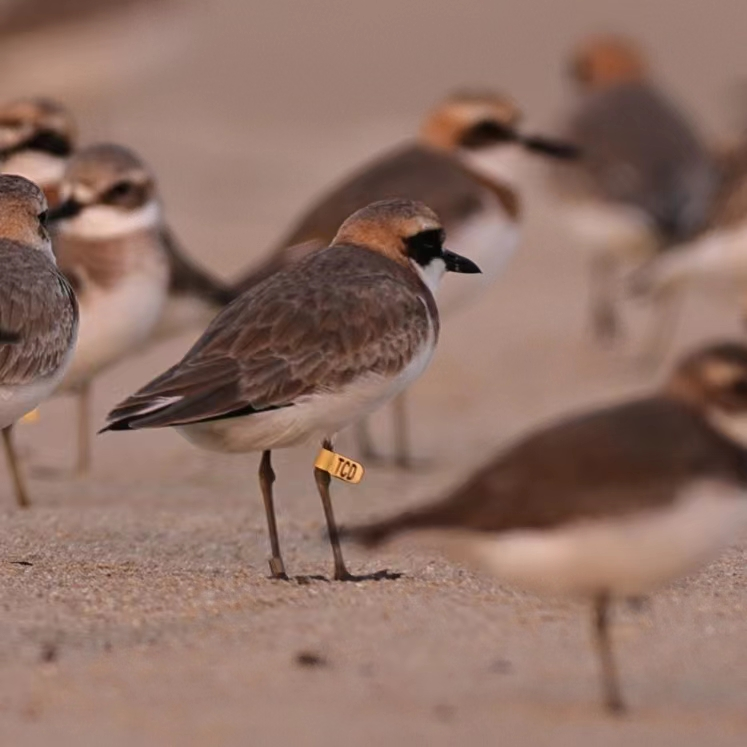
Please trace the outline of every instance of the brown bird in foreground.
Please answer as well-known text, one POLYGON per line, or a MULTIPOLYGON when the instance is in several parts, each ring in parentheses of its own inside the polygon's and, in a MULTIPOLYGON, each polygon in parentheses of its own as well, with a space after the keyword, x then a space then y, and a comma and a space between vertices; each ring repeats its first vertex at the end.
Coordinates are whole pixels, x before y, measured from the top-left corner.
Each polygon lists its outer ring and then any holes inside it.
POLYGON ((602 667, 605 705, 614 712, 624 708, 608 630, 610 604, 614 598, 636 597, 692 571, 715 556, 747 523, 747 346, 727 343, 708 346, 680 362, 661 391, 649 397, 571 417, 540 430, 494 458, 442 500, 380 521, 340 530, 343 536, 373 547, 401 533, 436 529, 451 536, 454 551, 501 579, 534 591, 578 595, 592 599, 594 630, 602 667))
MULTIPOLYGON (((266 258, 237 282, 236 289, 245 293, 263 279, 331 242, 342 222, 355 211, 376 200, 398 198, 417 200, 429 205, 440 217, 453 250, 477 263, 483 272, 477 280, 457 277, 446 279, 438 293, 439 308, 444 316, 473 301, 496 280, 519 245, 522 219, 522 200, 517 188, 525 163, 536 155, 569 159, 577 154, 572 146, 546 137, 523 134, 520 109, 509 97, 489 92, 460 92, 448 97, 425 116, 418 138, 387 152, 348 176, 312 204, 266 258)), ((404 468, 412 464, 403 394, 394 401, 395 462, 404 468)), ((378 458, 365 423, 359 423, 356 434, 363 457, 370 461, 378 458)))
MULTIPOLYGON (((262 451, 259 479, 265 506, 272 553, 270 567, 273 578, 288 579, 281 555, 273 502, 271 450, 297 445, 318 436, 325 450, 331 451, 333 435, 394 397, 425 370, 435 350, 439 332, 439 317, 433 293, 445 271, 479 273, 476 264, 443 248, 444 233, 437 215, 423 204, 405 200, 380 201, 354 213, 342 225, 330 247, 272 275, 224 309, 181 361, 120 404, 109 414, 105 430, 175 427, 189 440, 206 449, 232 453, 262 451)), ((329 493, 330 473, 317 466, 314 471, 334 554, 334 580, 358 580, 345 568, 329 493)))

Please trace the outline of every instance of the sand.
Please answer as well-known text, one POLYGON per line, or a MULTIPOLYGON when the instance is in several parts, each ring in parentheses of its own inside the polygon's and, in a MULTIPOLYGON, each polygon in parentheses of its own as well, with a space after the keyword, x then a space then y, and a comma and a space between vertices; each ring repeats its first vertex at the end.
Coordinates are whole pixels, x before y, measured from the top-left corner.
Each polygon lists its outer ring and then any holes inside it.
MULTIPOLYGON (((257 457, 220 457, 198 451, 173 433, 109 434, 95 442, 95 470, 86 481, 70 478, 73 404, 62 399, 44 406, 40 423, 23 426, 19 437, 31 468, 32 511, 16 511, 2 464, 0 542, 0 743, 11 745, 443 745, 473 743, 580 745, 743 745, 747 739, 747 542, 741 543, 701 573, 660 592, 643 610, 617 609, 614 634, 631 715, 612 720, 599 710, 597 671, 589 642, 588 609, 577 602, 539 600, 459 568, 426 544, 399 543, 373 555, 349 549, 346 556, 354 572, 389 568, 405 575, 396 581, 343 584, 316 581, 306 585, 268 581, 264 517, 256 481, 257 457)), ((574 39, 590 30, 615 27, 636 33, 653 51, 661 79, 712 135, 729 130, 729 87, 747 62, 742 3, 659 2, 380 2, 247 3, 237 0, 202 5, 196 1, 8 42, 0 54, 8 96, 31 90, 61 96, 80 111, 84 139, 114 138, 135 146, 158 170, 172 225, 190 251, 227 277, 258 258, 304 202, 348 167, 412 133, 422 110, 452 86, 465 84, 506 88, 522 102, 537 126, 549 124, 568 100, 560 60, 574 39)), ((635 365, 635 341, 611 355, 591 348, 585 330, 585 261, 566 241, 535 174, 527 187, 527 240, 506 275, 476 305, 446 322, 434 365, 412 391, 413 435, 420 464, 413 473, 371 468, 361 486, 334 485, 335 511, 344 522, 380 515, 438 494, 500 445, 557 413, 650 389, 664 373, 635 365)), ((321 535, 323 516, 311 477, 314 447, 277 454, 277 502, 285 560, 291 573, 330 573, 331 557, 321 535)), ((670 357, 704 339, 741 334, 733 296, 691 292, 670 357)), ((193 339, 188 335, 126 362, 97 382, 95 404, 98 422, 115 402, 174 361, 193 339)), ((375 436, 389 448, 388 420, 380 416, 375 436)), ((351 438, 342 438, 338 450, 355 455, 351 438)))

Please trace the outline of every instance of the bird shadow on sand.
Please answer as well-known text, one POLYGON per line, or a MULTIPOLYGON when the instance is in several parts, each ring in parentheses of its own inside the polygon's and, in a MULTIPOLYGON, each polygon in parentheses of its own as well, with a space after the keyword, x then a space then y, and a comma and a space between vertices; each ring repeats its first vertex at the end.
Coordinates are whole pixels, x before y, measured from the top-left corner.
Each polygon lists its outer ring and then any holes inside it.
POLYGON ((377 581, 396 580, 401 578, 405 574, 385 569, 371 573, 358 575, 354 574, 349 574, 346 578, 340 579, 331 578, 322 574, 302 574, 281 578, 269 576, 269 580, 276 581, 285 583, 290 582, 300 585, 309 585, 315 582, 335 583, 336 582, 352 582, 357 583, 369 581, 377 581))

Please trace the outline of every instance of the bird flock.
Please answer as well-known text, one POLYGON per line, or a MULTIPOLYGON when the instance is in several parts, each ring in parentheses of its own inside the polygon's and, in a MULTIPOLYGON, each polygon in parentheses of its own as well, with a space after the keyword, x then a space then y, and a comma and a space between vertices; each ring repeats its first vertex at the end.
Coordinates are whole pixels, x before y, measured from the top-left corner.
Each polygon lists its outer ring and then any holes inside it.
POLYGON ((627 302, 646 297, 655 311, 643 358, 657 361, 671 335, 683 289, 688 283, 714 277, 739 282, 747 272, 747 140, 724 147, 706 143, 689 119, 658 89, 643 53, 625 37, 605 36, 586 40, 573 51, 569 70, 578 98, 568 119, 551 134, 529 132, 513 99, 491 91, 453 91, 427 113, 414 137, 359 168, 312 203, 261 261, 232 282, 220 280, 181 247, 165 215, 156 178, 142 157, 120 144, 79 145, 75 120, 60 102, 31 97, 0 106, 0 424, 18 506, 31 506, 12 432, 16 424, 50 396, 73 394, 78 406, 76 473, 91 470, 91 438, 97 426, 111 432, 171 427, 199 448, 226 453, 260 452, 258 479, 267 521, 272 579, 289 581, 275 515, 272 452, 316 439, 322 449, 312 471, 325 518, 335 581, 394 580, 397 573, 354 574, 344 562, 344 541, 375 547, 398 536, 427 531, 444 540, 445 550, 510 584, 540 593, 577 595, 590 601, 606 708, 618 714, 626 708, 610 638, 609 613, 614 600, 637 598, 711 560, 747 527, 747 344, 718 340, 684 356, 661 387, 647 396, 564 417, 527 435, 428 503, 358 526, 338 526, 331 501, 331 477, 354 483, 381 458, 366 427, 366 417, 387 404, 394 416, 394 460, 404 469, 412 463, 405 392, 429 365, 437 347, 442 320, 484 291, 500 292, 500 275, 521 242, 523 203, 518 163, 533 161, 542 166, 569 241, 588 254, 591 329, 600 345, 619 342, 627 302), (103 425, 91 422, 91 391, 98 375, 135 353, 189 329, 202 333, 182 359, 111 409, 103 425), (360 461, 334 452, 338 432, 354 427, 360 461))

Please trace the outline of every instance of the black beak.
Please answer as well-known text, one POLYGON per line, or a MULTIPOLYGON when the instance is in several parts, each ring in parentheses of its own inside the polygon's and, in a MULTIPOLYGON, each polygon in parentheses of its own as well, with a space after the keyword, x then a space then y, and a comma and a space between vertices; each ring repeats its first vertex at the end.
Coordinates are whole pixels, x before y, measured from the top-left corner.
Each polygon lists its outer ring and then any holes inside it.
POLYGON ((443 257, 446 266, 446 270, 452 272, 472 274, 481 272, 480 268, 472 261, 462 256, 445 249, 443 252, 443 257))
POLYGON ((525 148, 531 151, 561 160, 576 160, 581 158, 582 153, 580 148, 574 144, 567 142, 541 136, 528 136, 522 137, 521 141, 525 148))
POLYGON ((63 219, 70 218, 76 216, 84 209, 85 205, 82 204, 73 199, 69 199, 48 211, 47 220, 48 223, 53 223, 63 219))

